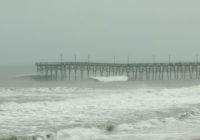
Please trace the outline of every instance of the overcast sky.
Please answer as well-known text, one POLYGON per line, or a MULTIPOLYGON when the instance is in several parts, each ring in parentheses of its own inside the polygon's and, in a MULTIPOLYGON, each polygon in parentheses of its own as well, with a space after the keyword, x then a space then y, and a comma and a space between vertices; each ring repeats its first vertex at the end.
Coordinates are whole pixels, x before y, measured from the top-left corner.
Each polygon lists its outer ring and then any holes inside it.
POLYGON ((152 62, 152 56, 156 54, 156 61, 162 62, 167 61, 170 54, 172 61, 195 61, 195 55, 200 53, 200 0, 111 0, 0 0, 0 64, 33 64, 37 61, 59 61, 59 55, 63 52, 63 59, 67 61, 73 61, 76 53, 78 61, 86 61, 89 53, 91 61, 113 62, 113 56, 116 56, 116 61, 121 62, 126 62, 126 57, 130 56, 130 62, 152 62))

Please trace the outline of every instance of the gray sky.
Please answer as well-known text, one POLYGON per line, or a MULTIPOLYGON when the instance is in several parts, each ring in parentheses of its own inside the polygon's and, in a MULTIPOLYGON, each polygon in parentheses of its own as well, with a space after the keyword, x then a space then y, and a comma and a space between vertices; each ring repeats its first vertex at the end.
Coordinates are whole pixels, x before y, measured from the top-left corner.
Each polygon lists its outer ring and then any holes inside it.
POLYGON ((0 64, 32 64, 37 61, 55 61, 59 60, 59 54, 63 53, 64 60, 72 61, 74 58, 74 54, 77 54, 78 60, 87 60, 87 55, 90 54, 91 60, 95 61, 112 62, 114 54, 117 62, 125 62, 128 54, 132 62, 152 62, 152 55, 156 55, 156 59, 161 62, 168 61, 168 55, 171 54, 173 61, 191 61, 195 60, 195 55, 200 53, 200 0, 110 0, 0 0, 0 64))

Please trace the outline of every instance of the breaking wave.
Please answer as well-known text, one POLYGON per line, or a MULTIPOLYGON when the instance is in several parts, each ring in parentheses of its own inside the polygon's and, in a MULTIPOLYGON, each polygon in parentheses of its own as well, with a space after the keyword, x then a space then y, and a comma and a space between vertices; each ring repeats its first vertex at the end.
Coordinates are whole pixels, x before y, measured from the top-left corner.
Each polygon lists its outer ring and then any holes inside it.
POLYGON ((98 76, 96 77, 91 77, 91 79, 96 80, 102 82, 123 82, 128 81, 128 77, 126 76, 110 76, 108 77, 98 76))
POLYGON ((167 134, 185 132, 193 132, 194 129, 199 130, 200 116, 200 86, 194 86, 192 87, 186 87, 169 89, 165 88, 157 88, 147 87, 145 88, 103 89, 71 87, 72 88, 64 87, 12 88, 0 88, 0 140, 80 140, 91 140, 129 139, 127 140, 136 139, 135 136, 141 136, 147 132, 152 132, 159 133, 164 138, 167 134), (2 136, 2 134, 7 134, 8 136, 2 136))
POLYGON ((27 79, 40 80, 41 78, 41 76, 37 74, 19 74, 21 75, 17 75, 13 78, 22 79, 27 79))

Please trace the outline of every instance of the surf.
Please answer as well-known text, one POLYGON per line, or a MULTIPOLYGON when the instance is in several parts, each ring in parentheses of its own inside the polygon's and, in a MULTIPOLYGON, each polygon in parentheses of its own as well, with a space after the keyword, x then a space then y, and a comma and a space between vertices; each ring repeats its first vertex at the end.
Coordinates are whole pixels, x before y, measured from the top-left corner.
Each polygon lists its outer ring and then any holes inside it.
POLYGON ((101 82, 124 82, 128 81, 128 77, 126 76, 106 76, 108 77, 104 76, 97 76, 95 77, 90 77, 91 79, 101 82))

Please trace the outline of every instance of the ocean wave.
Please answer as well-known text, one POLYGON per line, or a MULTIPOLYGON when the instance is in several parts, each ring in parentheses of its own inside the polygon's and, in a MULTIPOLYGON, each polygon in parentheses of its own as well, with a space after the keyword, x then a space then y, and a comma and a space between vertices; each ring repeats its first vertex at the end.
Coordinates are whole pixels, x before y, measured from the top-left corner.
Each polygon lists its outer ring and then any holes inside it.
POLYGON ((94 91, 90 88, 86 88, 70 87, 72 88, 64 87, 36 87, 38 88, 32 87, 34 88, 0 88, 0 96, 2 95, 6 96, 8 94, 13 94, 17 95, 21 94, 25 95, 26 94, 30 94, 32 93, 36 95, 45 94, 51 94, 68 93, 76 93, 74 92, 83 93, 90 93, 94 91))
POLYGON ((99 137, 102 133, 103 132, 99 129, 94 127, 91 128, 77 127, 76 128, 66 129, 61 130, 57 132, 56 136, 58 140, 84 140, 94 139, 98 139, 99 137))
POLYGON ((22 74, 14 76, 17 78, 23 77, 27 77, 38 76, 40 75, 33 73, 29 73, 31 74, 22 74))
MULTIPOLYGON (((117 126, 117 129, 122 130, 130 130, 128 131, 135 129, 139 129, 154 128, 160 126, 164 126, 167 124, 174 124, 182 122, 186 122, 191 119, 195 116, 200 116, 200 105, 190 105, 190 107, 186 106, 188 107, 176 108, 172 108, 166 109, 166 111, 155 112, 151 112, 149 115, 149 117, 145 117, 142 119, 141 118, 128 123, 123 123, 117 126)), ((147 114, 143 114, 145 115, 147 116, 147 114)))
MULTIPOLYGON (((162 128, 163 126, 180 124, 189 122, 187 124, 195 123, 195 116, 200 117, 200 103, 199 99, 200 95, 200 86, 192 86, 194 87, 168 89, 152 88, 124 89, 99 89, 58 87, 52 88, 47 88, 43 87, 37 88, 0 88, 0 96, 2 101, 0 104, 0 119, 1 127, 0 134, 4 133, 6 128, 6 133, 11 134, 17 130, 21 133, 25 131, 32 132, 44 131, 48 130, 52 127, 56 127, 55 131, 52 131, 53 137, 58 140, 63 139, 100 139, 108 134, 125 132, 129 132, 141 131, 146 129, 151 130, 151 128, 162 128), (37 102, 33 100, 38 95, 37 102), (6 99, 16 99, 5 102, 6 99), (29 100, 23 103, 22 99, 29 100), (58 96, 60 100, 56 100, 58 96)), ((47 139, 45 134, 38 137, 38 139, 47 139)), ((15 140, 16 138, 11 136, 10 139, 15 140)))
POLYGON ((36 74, 32 73, 34 74, 22 74, 14 76, 13 78, 20 79, 29 79, 32 80, 30 79, 35 80, 41 80, 41 75, 36 74))
POLYGON ((56 135, 51 133, 46 133, 48 134, 42 134, 44 135, 40 134, 36 135, 22 136, 18 135, 20 136, 2 136, 4 137, 0 136, 0 140, 56 140, 56 135))
POLYGON ((128 77, 126 76, 113 76, 105 77, 101 76, 98 76, 94 77, 90 77, 91 79, 96 80, 102 82, 123 82, 128 81, 128 77))

